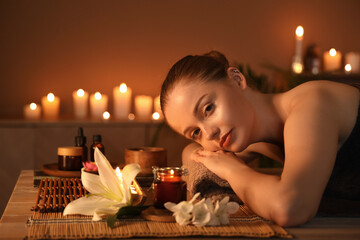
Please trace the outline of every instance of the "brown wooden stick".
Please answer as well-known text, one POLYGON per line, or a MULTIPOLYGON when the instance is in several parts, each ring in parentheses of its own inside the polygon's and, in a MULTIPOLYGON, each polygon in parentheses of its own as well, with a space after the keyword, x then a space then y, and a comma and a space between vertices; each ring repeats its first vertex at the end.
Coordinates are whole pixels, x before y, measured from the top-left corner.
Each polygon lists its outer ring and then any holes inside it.
POLYGON ((45 212, 46 209, 45 208, 46 196, 48 192, 48 179, 43 179, 44 183, 43 192, 43 196, 41 200, 40 207, 39 205, 40 209, 40 212, 45 212))
POLYGON ((53 182, 54 186, 53 184, 53 196, 52 207, 53 211, 57 212, 58 208, 57 197, 58 190, 57 186, 57 182, 54 178, 53 182))
POLYGON ((66 206, 69 202, 68 198, 67 197, 68 188, 67 190, 67 184, 66 180, 63 179, 62 181, 63 183, 63 187, 64 185, 63 190, 64 206, 65 208, 66 206))
POLYGON ((52 200, 51 202, 52 194, 52 189, 53 181, 51 180, 47 180, 50 182, 48 190, 47 200, 46 205, 46 210, 47 212, 51 211, 51 206, 52 200))
POLYGON ((43 178, 40 182, 38 190, 37 199, 36 197, 36 202, 34 210, 37 211, 39 210, 39 205, 40 197, 43 185, 44 185, 44 183, 43 178))
POLYGON ((62 197, 63 192, 61 184, 62 182, 59 178, 58 180, 58 203, 59 211, 63 211, 63 195, 62 197))

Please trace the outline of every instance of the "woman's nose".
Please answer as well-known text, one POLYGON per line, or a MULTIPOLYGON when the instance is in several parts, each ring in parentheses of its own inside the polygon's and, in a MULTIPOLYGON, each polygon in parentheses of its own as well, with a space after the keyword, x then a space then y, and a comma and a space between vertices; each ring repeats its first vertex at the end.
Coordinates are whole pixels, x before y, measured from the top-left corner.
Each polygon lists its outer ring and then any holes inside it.
POLYGON ((220 131, 219 130, 217 127, 204 127, 204 130, 203 131, 206 138, 206 139, 211 140, 215 139, 219 134, 220 131))

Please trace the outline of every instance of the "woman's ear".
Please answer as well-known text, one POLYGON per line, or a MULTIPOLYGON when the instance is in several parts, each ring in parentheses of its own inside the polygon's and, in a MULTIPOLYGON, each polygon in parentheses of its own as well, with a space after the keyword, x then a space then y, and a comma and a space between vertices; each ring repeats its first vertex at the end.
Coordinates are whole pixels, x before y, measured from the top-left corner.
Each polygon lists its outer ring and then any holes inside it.
POLYGON ((235 81, 237 85, 241 87, 242 91, 243 90, 247 88, 247 85, 246 80, 244 76, 237 68, 233 67, 229 67, 227 70, 227 72, 229 79, 235 81))

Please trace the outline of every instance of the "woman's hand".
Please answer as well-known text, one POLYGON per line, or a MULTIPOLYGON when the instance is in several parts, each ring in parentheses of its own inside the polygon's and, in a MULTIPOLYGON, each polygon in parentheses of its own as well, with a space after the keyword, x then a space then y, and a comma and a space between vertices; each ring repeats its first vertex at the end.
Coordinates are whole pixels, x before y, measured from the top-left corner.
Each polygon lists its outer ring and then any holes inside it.
POLYGON ((226 180, 231 174, 232 170, 236 169, 238 170, 240 166, 246 165, 245 162, 238 158, 234 153, 230 152, 225 152, 221 150, 214 152, 202 150, 199 149, 193 152, 191 156, 191 159, 197 162, 201 163, 211 171, 221 178, 226 180))

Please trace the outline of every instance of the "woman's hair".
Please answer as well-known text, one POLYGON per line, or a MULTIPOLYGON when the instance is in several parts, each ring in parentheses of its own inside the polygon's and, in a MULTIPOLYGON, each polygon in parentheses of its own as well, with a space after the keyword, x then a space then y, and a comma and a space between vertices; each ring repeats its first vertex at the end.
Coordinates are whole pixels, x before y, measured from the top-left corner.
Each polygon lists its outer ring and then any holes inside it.
POLYGON ((183 81, 191 81, 197 79, 205 82, 208 81, 217 81, 222 80, 227 77, 227 70, 229 66, 228 61, 224 55, 216 51, 212 51, 208 53, 203 55, 189 55, 181 59, 173 65, 163 83, 161 88, 160 99, 161 108, 163 112, 165 107, 167 103, 168 94, 174 87, 178 82, 183 81))

